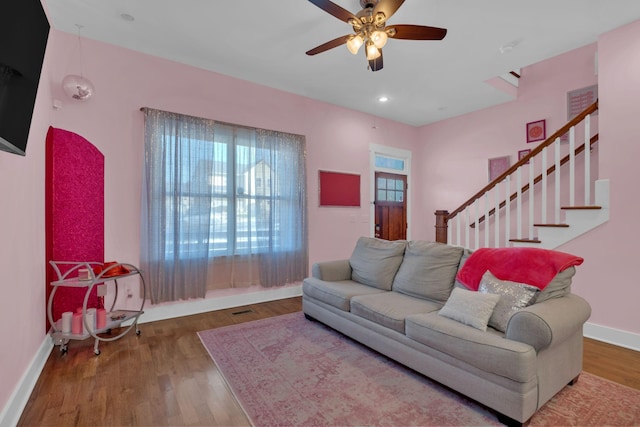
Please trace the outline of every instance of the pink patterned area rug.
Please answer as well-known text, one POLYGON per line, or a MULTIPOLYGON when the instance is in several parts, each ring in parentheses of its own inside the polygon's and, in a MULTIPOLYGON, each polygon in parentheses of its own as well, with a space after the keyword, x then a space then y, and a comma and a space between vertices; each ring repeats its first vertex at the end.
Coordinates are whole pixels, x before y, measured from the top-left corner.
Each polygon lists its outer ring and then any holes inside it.
MULTIPOLYGON (((309 321, 300 312, 276 317, 199 332, 199 336, 254 426, 461 426, 500 425, 495 414, 484 407, 408 369, 317 322, 309 321)), ((587 426, 640 425, 640 390, 632 389, 583 372, 576 385, 565 388, 532 417, 529 426, 587 426)))

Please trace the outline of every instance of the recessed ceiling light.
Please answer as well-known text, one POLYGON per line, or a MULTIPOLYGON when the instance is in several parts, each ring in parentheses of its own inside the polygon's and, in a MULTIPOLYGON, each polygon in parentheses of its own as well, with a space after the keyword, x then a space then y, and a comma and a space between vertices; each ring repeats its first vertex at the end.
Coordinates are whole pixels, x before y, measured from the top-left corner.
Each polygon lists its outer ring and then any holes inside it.
POLYGON ((382 103, 384 103, 388 101, 389 100, 388 97, 384 96, 379 96, 377 100, 382 103))
POLYGON ((524 39, 521 36, 520 38, 510 41, 509 42, 504 44, 499 47, 499 51, 503 54, 505 54, 509 53, 514 50, 514 49, 520 45, 524 39))
POLYGON ((121 19, 127 22, 132 22, 136 19, 133 16, 127 13, 121 13, 120 15, 121 19))

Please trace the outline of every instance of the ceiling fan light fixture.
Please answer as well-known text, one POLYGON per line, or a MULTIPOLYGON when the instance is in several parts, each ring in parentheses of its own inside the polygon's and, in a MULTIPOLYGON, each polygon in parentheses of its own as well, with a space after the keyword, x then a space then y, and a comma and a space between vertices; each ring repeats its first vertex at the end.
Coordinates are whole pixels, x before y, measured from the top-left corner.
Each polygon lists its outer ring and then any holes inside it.
POLYGON ((356 35, 352 37, 346 42, 346 45, 348 49, 351 53, 355 55, 358 53, 359 49, 363 44, 364 42, 363 38, 359 35, 356 35))
POLYGON ((372 42, 368 42, 366 48, 366 52, 367 60, 374 60, 380 57, 381 56, 381 52, 372 42))
POLYGON ((383 48, 386 44, 388 39, 388 37, 387 33, 383 30, 376 30, 371 33, 371 40, 375 46, 375 47, 379 49, 383 48))

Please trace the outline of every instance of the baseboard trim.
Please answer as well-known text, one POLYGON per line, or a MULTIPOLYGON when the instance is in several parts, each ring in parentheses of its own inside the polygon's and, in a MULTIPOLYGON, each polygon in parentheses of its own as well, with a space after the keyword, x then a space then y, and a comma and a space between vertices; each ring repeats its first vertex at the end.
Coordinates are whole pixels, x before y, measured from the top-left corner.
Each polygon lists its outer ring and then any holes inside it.
POLYGON ((291 286, 269 289, 253 292, 208 299, 198 300, 174 304, 155 306, 144 310, 144 314, 140 318, 138 322, 139 324, 197 314, 212 311, 265 302, 301 296, 302 294, 302 285, 291 286))
POLYGON ((43 369, 53 347, 53 343, 49 335, 46 335, 41 345, 7 402, 4 408, 0 414, 0 426, 5 427, 16 426, 43 369))
POLYGON ((612 328, 587 322, 584 326, 583 333, 585 337, 608 343, 613 345, 637 351, 640 351, 640 334, 630 332, 612 328))

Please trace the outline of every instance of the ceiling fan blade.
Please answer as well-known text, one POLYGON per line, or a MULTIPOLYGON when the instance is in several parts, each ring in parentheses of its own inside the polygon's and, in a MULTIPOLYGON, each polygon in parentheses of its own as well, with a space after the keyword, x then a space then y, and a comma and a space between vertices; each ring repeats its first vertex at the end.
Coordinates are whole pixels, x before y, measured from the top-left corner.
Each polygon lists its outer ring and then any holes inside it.
POLYGON ((332 40, 318 46, 306 52, 306 54, 310 56, 318 54, 334 48, 339 46, 343 44, 348 40, 351 35, 345 35, 332 40))
POLYGON ((378 12, 383 12, 387 21, 399 8, 404 2, 404 0, 380 0, 375 7, 373 14, 374 17, 378 12))
POLYGON ((343 21, 347 23, 352 19, 359 22, 359 19, 352 13, 338 5, 328 0, 308 0, 312 3, 326 12, 343 21))
POLYGON ((382 69, 383 67, 383 59, 382 50, 380 50, 380 55, 378 58, 371 60, 367 61, 369 62, 369 66, 372 72, 374 72, 382 69))
POLYGON ((414 25, 394 25, 390 26, 387 26, 387 30, 394 29, 396 33, 388 36, 396 39, 417 40, 441 40, 447 35, 447 30, 442 28, 424 26, 414 25))

